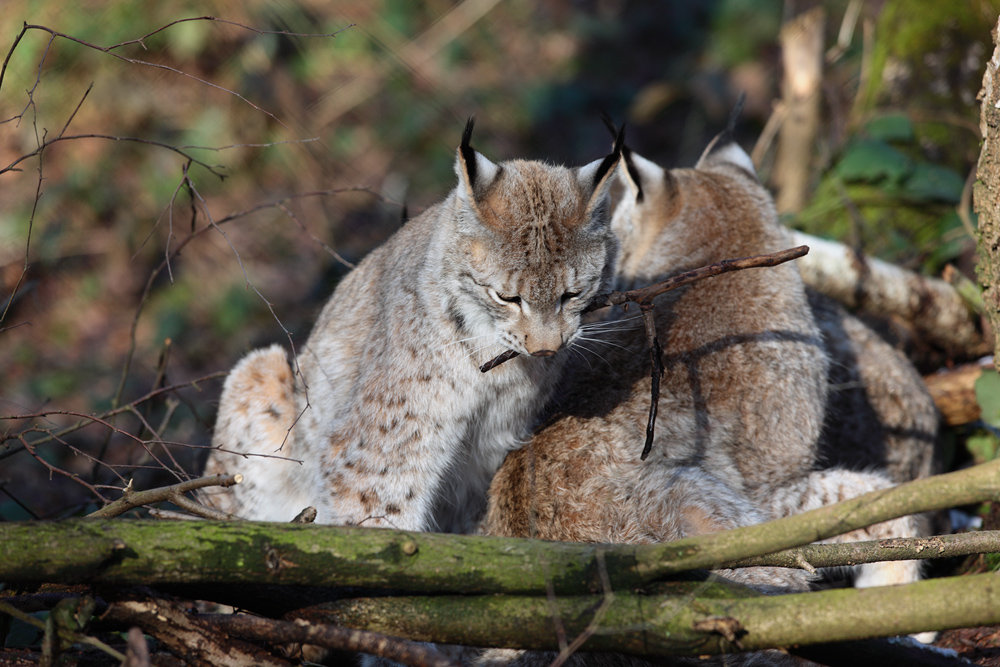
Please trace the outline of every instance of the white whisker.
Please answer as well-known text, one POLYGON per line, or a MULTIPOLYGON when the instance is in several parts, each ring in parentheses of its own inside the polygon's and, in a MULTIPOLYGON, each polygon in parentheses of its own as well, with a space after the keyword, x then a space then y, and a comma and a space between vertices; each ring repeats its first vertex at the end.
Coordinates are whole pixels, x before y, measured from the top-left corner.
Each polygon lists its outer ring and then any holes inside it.
MULTIPOLYGON (((574 341, 574 346, 577 346, 588 353, 583 357, 588 360, 588 365, 590 365, 589 359, 587 359, 588 355, 593 355, 605 362, 609 368, 614 368, 612 364, 604 357, 598 353, 582 344, 583 343, 576 342, 580 340, 578 337, 577 341, 574 341)), ((593 369, 592 364, 590 369, 593 369)))

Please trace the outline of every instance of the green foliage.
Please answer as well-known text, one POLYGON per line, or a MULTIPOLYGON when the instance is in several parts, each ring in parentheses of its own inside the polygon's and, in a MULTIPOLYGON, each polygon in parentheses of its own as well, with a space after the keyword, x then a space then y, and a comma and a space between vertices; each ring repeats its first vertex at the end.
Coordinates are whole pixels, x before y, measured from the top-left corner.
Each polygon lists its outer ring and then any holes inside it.
POLYGON ((975 392, 977 401, 981 409, 981 419, 989 425, 1000 428, 1000 375, 994 370, 984 369, 975 384, 975 392))
POLYGON ((909 143, 913 141, 915 137, 914 129, 909 117, 904 114, 891 113, 875 118, 869 122, 866 128, 867 135, 873 139, 877 139, 887 142, 898 142, 909 143))
POLYGON ((971 241, 964 233, 954 207, 960 201, 965 179, 951 167, 929 161, 919 146, 919 134, 906 114, 893 113, 875 118, 855 137, 849 141, 830 169, 823 175, 811 201, 798 217, 796 223, 811 233, 830 236, 851 241, 861 235, 866 252, 904 264, 921 263, 924 270, 933 274, 964 252, 971 241))
POLYGON ((782 2, 778 0, 721 0, 717 5, 713 22, 709 52, 719 66, 730 67, 755 59, 762 50, 773 42, 780 28, 782 17, 782 2))
POLYGON ((1000 440, 996 429, 1000 428, 1000 374, 991 369, 984 369, 975 382, 975 395, 981 410, 981 420, 991 428, 987 429, 980 429, 968 436, 965 445, 975 463, 982 463, 995 459, 1000 451, 1000 440))
POLYGON ((836 167, 836 174, 848 182, 859 182, 880 183, 883 179, 887 179, 889 185, 897 185, 903 182, 913 169, 913 165, 910 159, 884 141, 875 139, 862 139, 851 144, 844 152, 836 167))

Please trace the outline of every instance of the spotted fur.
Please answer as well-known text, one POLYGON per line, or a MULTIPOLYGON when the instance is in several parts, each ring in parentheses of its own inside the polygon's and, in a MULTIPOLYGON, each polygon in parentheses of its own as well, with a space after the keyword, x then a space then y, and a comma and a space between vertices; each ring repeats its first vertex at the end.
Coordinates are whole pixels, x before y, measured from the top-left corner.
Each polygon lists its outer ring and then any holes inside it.
POLYGON ((207 472, 242 471, 246 482, 211 500, 218 506, 252 519, 288 520, 306 505, 317 506, 319 522, 419 530, 470 531, 485 505, 485 489, 506 452, 522 444, 562 367, 566 349, 577 339, 582 308, 611 280, 618 243, 610 228, 609 189, 621 145, 606 158, 575 169, 522 160, 493 163, 471 147, 471 120, 456 153, 457 186, 446 199, 403 227, 344 279, 322 312, 297 362, 302 374, 293 378, 283 349, 275 347, 249 355, 234 368, 224 388, 207 472), (507 349, 521 355, 485 374, 478 366, 507 349), (270 454, 301 460, 303 464, 262 457, 241 458, 229 453, 270 454))

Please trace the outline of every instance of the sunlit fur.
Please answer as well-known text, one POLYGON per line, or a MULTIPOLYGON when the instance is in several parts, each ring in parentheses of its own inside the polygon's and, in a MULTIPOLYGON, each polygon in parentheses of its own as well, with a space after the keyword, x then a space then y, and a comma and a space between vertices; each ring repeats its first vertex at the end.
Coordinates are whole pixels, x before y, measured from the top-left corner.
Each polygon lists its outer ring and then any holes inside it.
MULTIPOLYGON (((933 405, 917 381, 913 389, 895 384, 917 377, 908 363, 855 319, 817 295, 809 296, 793 263, 773 268, 751 269, 706 280, 658 297, 655 317, 665 365, 654 444, 648 461, 640 461, 650 397, 649 359, 644 330, 633 323, 618 328, 614 314, 585 352, 585 363, 574 363, 554 400, 555 414, 525 447, 509 455, 491 484, 483 533, 582 542, 661 542, 787 516, 891 486, 889 461, 874 462, 875 442, 897 425, 918 427, 887 446, 900 477, 929 473, 936 423, 933 405), (830 384, 849 365, 861 361, 860 377, 889 377, 863 389, 868 410, 853 416, 843 412, 858 401, 830 384), (868 429, 868 444, 847 442, 846 435, 868 429), (848 340, 829 340, 836 331, 847 331, 848 340), (825 468, 834 451, 841 466, 825 468), (830 424, 830 413, 853 425, 830 424), (846 469, 852 463, 869 471, 846 469)), ((619 278, 621 287, 638 286, 723 259, 767 253, 790 247, 790 237, 778 221, 771 198, 758 181, 747 155, 724 135, 711 144, 694 169, 666 170, 635 154, 618 170, 626 190, 612 222, 621 243, 619 278)), ((749 568, 719 573, 769 593, 800 591, 810 583, 802 570, 749 568)), ((912 561, 859 566, 857 586, 907 583, 919 578, 920 567, 912 561)), ((910 516, 834 538, 841 541, 918 535, 920 525, 910 516)), ((552 654, 502 650, 485 652, 478 665, 545 665, 552 654)), ((785 654, 769 652, 709 660, 719 664, 798 665, 785 654)), ((568 665, 646 664, 626 656, 579 654, 568 665)))
POLYGON ((319 317, 296 361, 301 374, 293 377, 285 351, 277 346, 250 354, 232 370, 223 391, 207 472, 242 472, 246 482, 210 499, 215 505, 246 518, 287 521, 308 504, 318 508, 318 522, 426 530, 465 531, 471 529, 485 505, 485 489, 506 452, 523 444, 568 354, 562 350, 578 336, 581 311, 592 296, 609 285, 618 244, 610 228, 609 191, 617 154, 576 169, 520 160, 494 164, 468 146, 471 123, 455 158, 459 183, 448 197, 406 225, 343 280, 319 317), (508 348, 521 355, 485 374, 478 366, 508 348), (304 464, 270 458, 237 456, 229 453, 287 456, 304 464))

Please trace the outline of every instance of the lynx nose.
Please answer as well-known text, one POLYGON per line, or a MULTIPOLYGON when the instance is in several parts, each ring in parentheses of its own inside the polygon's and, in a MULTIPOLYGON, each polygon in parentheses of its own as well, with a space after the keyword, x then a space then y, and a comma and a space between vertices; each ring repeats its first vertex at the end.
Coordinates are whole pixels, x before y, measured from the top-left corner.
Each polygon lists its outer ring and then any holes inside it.
POLYGON ((556 351, 544 349, 543 350, 539 350, 531 353, 532 356, 537 357, 546 357, 555 355, 556 351))

